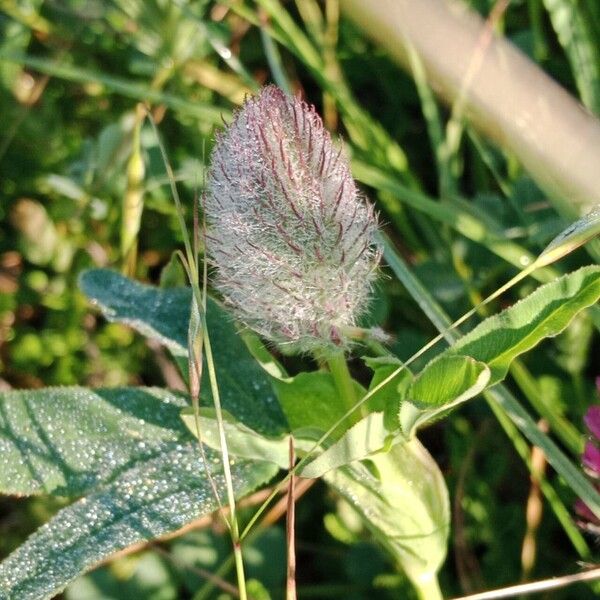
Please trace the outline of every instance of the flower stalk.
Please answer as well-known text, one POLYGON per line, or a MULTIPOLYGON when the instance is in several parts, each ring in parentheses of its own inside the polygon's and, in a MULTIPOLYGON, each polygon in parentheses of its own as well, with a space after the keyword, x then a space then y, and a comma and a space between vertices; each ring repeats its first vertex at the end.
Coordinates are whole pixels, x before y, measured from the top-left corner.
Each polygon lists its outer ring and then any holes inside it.
POLYGON ((337 390, 344 403, 345 410, 351 410, 355 407, 357 399, 354 383, 349 371, 343 350, 333 350, 326 358, 327 364, 335 384, 337 390))

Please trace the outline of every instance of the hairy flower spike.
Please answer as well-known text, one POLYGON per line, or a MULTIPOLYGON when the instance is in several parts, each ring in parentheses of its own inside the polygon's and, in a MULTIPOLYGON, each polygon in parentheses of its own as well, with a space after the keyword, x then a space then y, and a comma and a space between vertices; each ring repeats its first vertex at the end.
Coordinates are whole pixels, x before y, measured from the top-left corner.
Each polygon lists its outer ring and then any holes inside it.
POLYGON ((268 86, 256 97, 248 99, 231 124, 217 139, 208 176, 205 203, 207 221, 206 252, 217 270, 215 284, 241 321, 267 338, 280 344, 291 344, 303 351, 313 351, 325 346, 345 344, 344 329, 355 324, 356 318, 366 305, 380 252, 374 243, 377 221, 372 206, 362 199, 351 176, 348 163, 341 151, 335 148, 315 109, 297 98, 290 98, 275 86, 268 86))

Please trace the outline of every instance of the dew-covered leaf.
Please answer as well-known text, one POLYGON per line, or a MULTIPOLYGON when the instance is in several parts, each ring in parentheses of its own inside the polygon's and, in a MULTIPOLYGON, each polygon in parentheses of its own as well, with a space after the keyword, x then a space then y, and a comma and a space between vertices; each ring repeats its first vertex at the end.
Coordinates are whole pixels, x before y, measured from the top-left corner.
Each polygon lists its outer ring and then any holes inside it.
POLYGON ((0 392, 0 493, 22 495, 45 493, 71 497, 80 495, 114 478, 120 472, 138 461, 149 460, 180 444, 192 439, 180 420, 179 413, 187 403, 184 396, 156 388, 120 388, 91 390, 77 387, 65 387, 34 390, 0 392))
POLYGON ((448 494, 443 477, 436 463, 417 439, 413 438, 408 442, 396 445, 387 453, 376 454, 366 461, 358 461, 326 473, 324 479, 346 499, 357 511, 367 526, 399 562, 406 573, 412 580, 430 577, 438 571, 445 558, 450 518, 448 494))
POLYGON ((384 416, 382 412, 369 414, 345 432, 343 436, 297 472, 301 477, 310 478, 315 478, 319 477, 335 468, 348 464, 354 461, 366 458, 378 452, 386 451, 394 436, 384 427, 384 416))
POLYGON ((142 284, 107 269, 93 269, 83 273, 79 281, 81 289, 100 310, 108 320, 126 324, 148 337, 156 339, 166 346, 177 356, 187 356, 187 338, 191 301, 191 288, 169 288, 165 290, 142 284))
MULTIPOLYGON (((213 511, 217 507, 205 471, 196 439, 170 447, 159 455, 126 467, 114 481, 60 511, 0 564, 0 598, 17 598, 21 600, 38 600, 51 598, 79 575, 121 549, 175 531, 196 519, 213 511)), ((234 488, 237 498, 245 495, 274 476, 278 468, 271 463, 239 461, 231 466, 234 488)), ((225 485, 218 456, 207 448, 207 455, 218 490, 225 490, 225 485)))
MULTIPOLYGON (((146 336, 157 339, 171 350, 175 356, 187 356, 188 327, 190 316, 191 288, 175 288, 161 289, 136 282, 110 270, 96 269, 83 273, 80 279, 80 285, 83 291, 100 309, 107 319, 127 324, 146 336)), ((224 409, 253 430, 270 435, 286 431, 285 419, 278 404, 268 375, 255 360, 236 331, 230 316, 215 302, 209 299, 207 309, 206 320, 214 356, 218 384, 224 409)), ((202 397, 205 405, 213 406, 208 378, 204 374, 202 384, 202 397)))
POLYGON ((402 432, 407 436, 411 436, 415 428, 424 423, 438 418, 450 409, 482 392, 489 382, 491 373, 486 364, 467 356, 448 355, 444 354, 431 361, 409 386, 405 399, 400 404, 399 420, 402 432))

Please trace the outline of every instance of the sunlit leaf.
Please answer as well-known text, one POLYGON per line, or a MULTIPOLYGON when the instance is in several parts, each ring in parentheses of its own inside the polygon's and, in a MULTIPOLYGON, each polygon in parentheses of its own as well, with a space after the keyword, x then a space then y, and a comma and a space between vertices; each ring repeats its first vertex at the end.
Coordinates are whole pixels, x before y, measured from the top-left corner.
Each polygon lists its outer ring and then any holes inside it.
MULTIPOLYGON (((319 431, 324 432, 346 413, 347 407, 345 401, 340 395, 330 373, 322 372, 303 372, 294 377, 283 380, 272 380, 283 411, 287 418, 292 432, 299 429, 312 428, 319 431)), ((358 383, 354 382, 358 398, 365 394, 364 390, 358 383)), ((342 433, 345 428, 340 426, 338 433, 342 433)))
MULTIPOLYGON (((289 468, 290 461, 289 456, 289 435, 276 438, 268 438, 235 421, 230 414, 223 411, 223 421, 228 452, 230 455, 246 459, 252 459, 270 461, 285 469, 289 468)), ((221 447, 217 420, 214 409, 203 408, 200 420, 200 439, 209 447, 220 451, 221 447)), ((181 417, 186 426, 194 436, 198 436, 193 409, 189 408, 181 412, 181 417)))
POLYGON ((448 494, 443 477, 436 463, 417 439, 413 438, 410 442, 399 444, 393 447, 389 453, 380 453, 363 462, 356 462, 329 472, 324 477, 357 511, 371 531, 393 555, 411 579, 423 581, 432 576, 439 570, 445 558, 450 519, 448 494))
POLYGON ((513 359, 537 345, 542 339, 554 336, 561 332, 578 312, 596 303, 600 297, 600 266, 591 265, 566 275, 540 287, 527 297, 500 313, 485 320, 473 330, 456 342, 446 353, 453 355, 465 355, 487 364, 492 372, 488 387, 503 380, 513 359))
POLYGON ((532 348, 545 338, 555 336, 565 328, 577 313, 596 302, 600 296, 600 267, 588 266, 540 287, 526 298, 498 314, 487 319, 426 366, 408 390, 407 399, 401 406, 399 416, 402 429, 406 435, 410 435, 418 425, 436 418, 451 408, 503 380, 507 373, 511 363, 516 357, 532 348))
POLYGON ((338 467, 349 464, 354 461, 366 458, 376 453, 387 450, 386 444, 392 441, 393 435, 385 429, 383 413, 371 413, 347 430, 343 436, 323 452, 299 470, 299 475, 308 478, 316 478, 338 467))
POLYGON ((453 355, 442 355, 431 362, 415 379, 409 387, 406 395, 406 399, 401 402, 399 415, 400 427, 406 436, 411 436, 415 428, 421 424, 440 417, 448 410, 469 399, 474 397, 485 389, 490 379, 491 373, 485 363, 477 361, 470 357, 453 355))

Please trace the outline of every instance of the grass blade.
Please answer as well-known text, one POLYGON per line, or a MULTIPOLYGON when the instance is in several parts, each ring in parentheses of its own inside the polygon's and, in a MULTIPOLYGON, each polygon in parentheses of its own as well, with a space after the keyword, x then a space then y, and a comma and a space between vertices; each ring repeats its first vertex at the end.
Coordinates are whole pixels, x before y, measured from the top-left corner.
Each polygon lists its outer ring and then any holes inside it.
POLYGON ((222 123, 222 118, 228 118, 228 111, 219 109, 213 105, 195 101, 189 101, 175 95, 155 90, 143 83, 133 83, 126 79, 106 74, 101 72, 65 64, 57 64, 52 60, 19 53, 0 51, 0 61, 7 61, 23 65, 57 78, 78 83, 98 83, 104 86, 110 91, 136 100, 163 104, 179 113, 194 117, 206 122, 217 125, 222 123))

